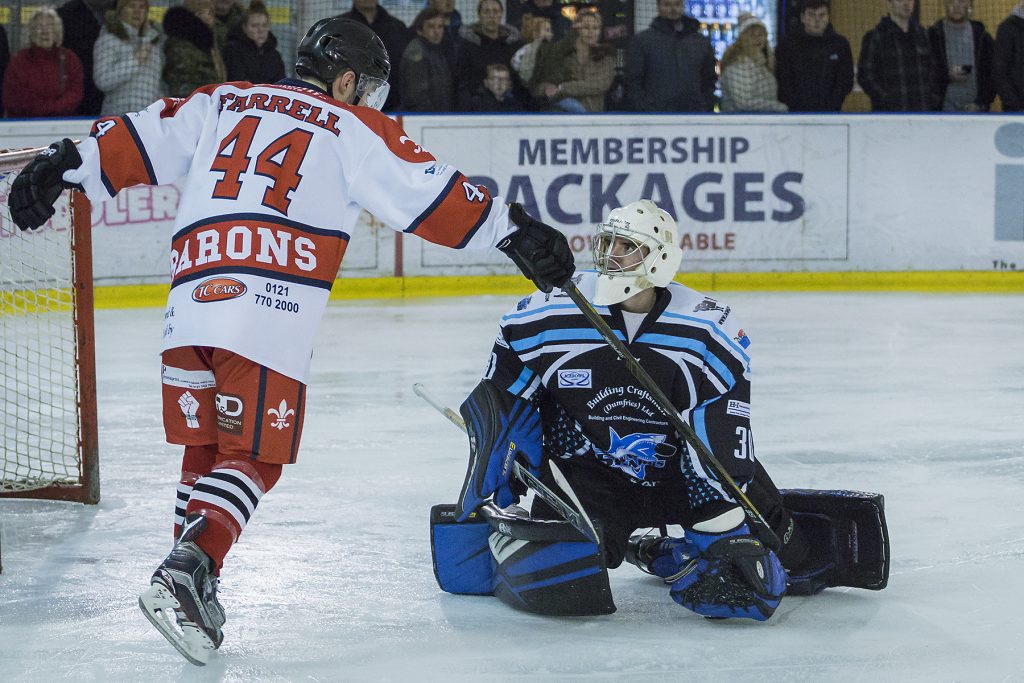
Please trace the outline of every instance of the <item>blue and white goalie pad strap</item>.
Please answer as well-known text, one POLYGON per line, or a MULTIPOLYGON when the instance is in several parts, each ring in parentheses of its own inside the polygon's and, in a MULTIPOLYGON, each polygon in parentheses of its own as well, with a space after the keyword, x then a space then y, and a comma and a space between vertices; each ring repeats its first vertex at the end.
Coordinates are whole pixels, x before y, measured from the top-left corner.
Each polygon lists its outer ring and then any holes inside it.
POLYGON ((542 433, 539 411, 528 401, 519 398, 501 389, 489 380, 482 380, 459 408, 465 422, 470 445, 470 458, 466 477, 458 503, 458 520, 463 521, 491 495, 498 507, 506 507, 519 500, 510 487, 513 464, 518 456, 536 474, 540 472, 542 433))

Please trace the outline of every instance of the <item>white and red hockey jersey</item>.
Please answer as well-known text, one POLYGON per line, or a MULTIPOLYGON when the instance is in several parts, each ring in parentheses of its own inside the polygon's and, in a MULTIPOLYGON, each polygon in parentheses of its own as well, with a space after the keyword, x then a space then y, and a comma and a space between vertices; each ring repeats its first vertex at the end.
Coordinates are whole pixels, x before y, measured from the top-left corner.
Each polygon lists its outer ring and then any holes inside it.
POLYGON ((96 121, 90 138, 79 146, 83 166, 65 174, 65 180, 81 184, 92 201, 104 201, 132 185, 184 182, 171 243, 171 289, 165 316, 164 349, 192 345, 225 348, 296 379, 307 381, 313 340, 354 225, 362 207, 393 228, 451 248, 491 248, 511 231, 506 204, 410 140, 397 123, 373 109, 342 104, 303 81, 285 81, 270 86, 235 83, 205 86, 186 99, 164 98, 142 111, 96 121))

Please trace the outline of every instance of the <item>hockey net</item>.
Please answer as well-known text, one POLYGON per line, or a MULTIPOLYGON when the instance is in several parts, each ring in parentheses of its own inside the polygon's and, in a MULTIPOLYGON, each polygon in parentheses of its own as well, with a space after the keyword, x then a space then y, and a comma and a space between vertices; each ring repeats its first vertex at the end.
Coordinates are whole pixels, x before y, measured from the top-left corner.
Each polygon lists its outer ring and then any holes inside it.
POLYGON ((0 153, 0 395, 3 405, 0 463, 0 497, 32 497, 95 503, 99 501, 90 227, 90 206, 82 193, 65 191, 55 205, 56 213, 49 223, 34 231, 20 231, 10 218, 7 201, 12 183, 18 171, 40 150, 0 153))

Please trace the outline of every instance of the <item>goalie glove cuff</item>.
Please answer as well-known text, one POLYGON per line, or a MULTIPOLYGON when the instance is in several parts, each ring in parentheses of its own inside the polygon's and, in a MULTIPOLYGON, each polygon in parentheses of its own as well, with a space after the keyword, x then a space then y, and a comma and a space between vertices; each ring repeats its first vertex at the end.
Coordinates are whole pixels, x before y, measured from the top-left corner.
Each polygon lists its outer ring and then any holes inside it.
POLYGON ((509 206, 509 220, 519 228, 502 240, 497 247, 511 259, 526 277, 532 281, 538 289, 545 293, 549 293, 555 288, 564 286, 575 271, 574 259, 566 237, 556 229, 530 217, 519 203, 514 203, 509 206))

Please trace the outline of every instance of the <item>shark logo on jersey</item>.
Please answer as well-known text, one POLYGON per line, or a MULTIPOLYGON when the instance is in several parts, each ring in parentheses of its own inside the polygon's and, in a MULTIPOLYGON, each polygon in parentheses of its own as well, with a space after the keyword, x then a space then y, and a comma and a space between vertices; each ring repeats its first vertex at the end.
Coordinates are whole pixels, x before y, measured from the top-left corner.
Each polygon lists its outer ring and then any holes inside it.
POLYGON ((600 460, 611 466, 639 479, 644 479, 648 466, 658 469, 664 468, 666 458, 675 454, 676 450, 674 446, 664 443, 666 438, 664 434, 636 433, 620 437, 614 428, 609 428, 610 443, 607 451, 595 450, 600 460))

